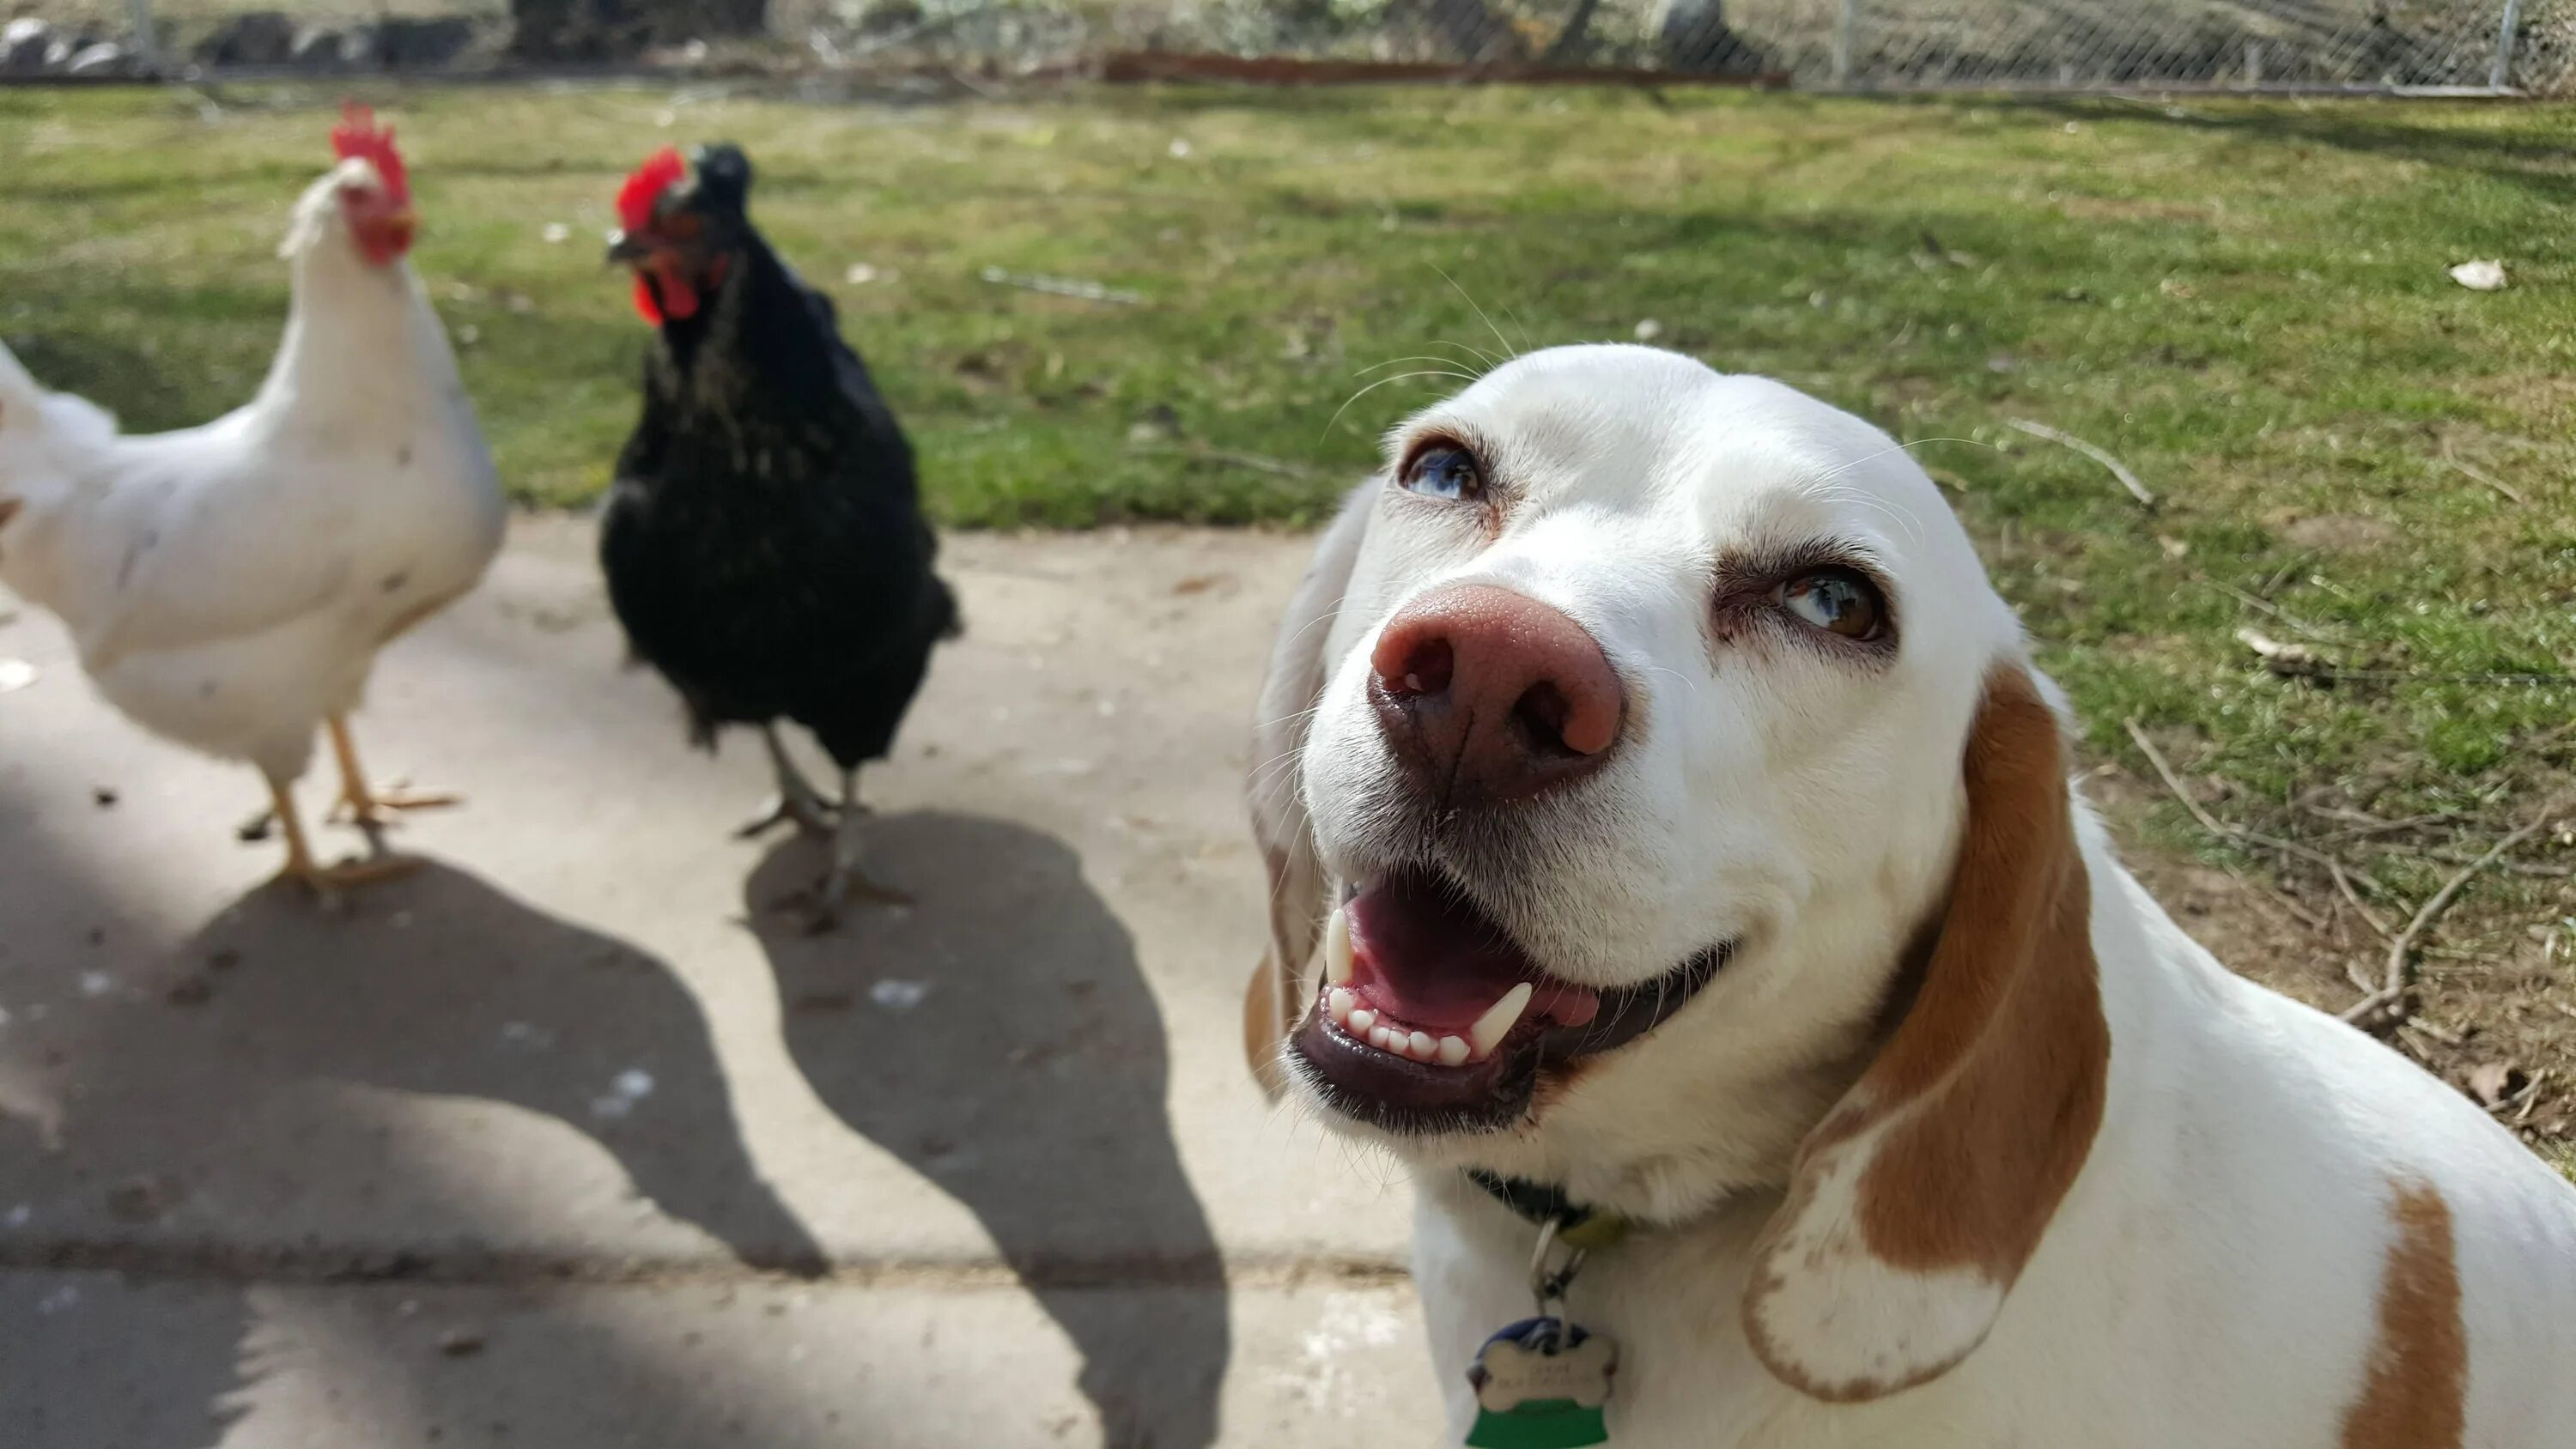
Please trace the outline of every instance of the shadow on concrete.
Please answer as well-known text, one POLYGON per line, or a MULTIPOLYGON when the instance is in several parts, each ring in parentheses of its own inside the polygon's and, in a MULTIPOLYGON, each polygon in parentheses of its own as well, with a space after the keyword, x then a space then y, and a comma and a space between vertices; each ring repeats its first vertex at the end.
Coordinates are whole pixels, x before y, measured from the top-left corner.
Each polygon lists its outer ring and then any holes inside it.
MULTIPOLYGON (((663 966, 626 945, 543 914, 460 872, 440 866, 364 894, 346 917, 326 916, 283 887, 252 891, 174 952, 131 942, 115 894, 59 858, 6 791, 0 791, 0 855, 11 878, 0 892, 0 989, 12 1016, 0 1035, 0 1268, 0 1372, 0 1443, 19 1449, 202 1449, 226 1438, 251 1386, 267 1374, 320 1364, 361 1388, 338 1406, 357 1442, 419 1421, 455 1443, 515 1442, 440 1355, 436 1326, 387 1313, 372 1331, 316 1314, 293 1284, 517 1281, 541 1295, 545 1273, 494 1246, 538 1238, 505 1188, 512 1166, 467 1123, 424 1134, 381 1089, 505 1103, 564 1122, 605 1148, 659 1210, 697 1225, 754 1265, 817 1268, 820 1250, 750 1166, 698 1005, 663 966), (354 1238, 325 1241, 277 1223, 354 1224, 354 1238), (640 1099, 618 1089, 633 1071, 653 1079, 640 1099)), ((544 1349, 512 1366, 558 1430, 594 1421, 650 1425, 651 1443, 684 1449, 742 1443, 746 1423, 578 1313, 550 1323, 544 1349)))
MULTIPOLYGON (((700 1007, 663 964, 625 944, 547 915, 462 872, 433 862, 407 878, 365 889, 340 916, 322 912, 295 887, 267 884, 222 912, 150 979, 126 983, 155 998, 114 1009, 91 1067, 104 1079, 73 1079, 62 1132, 73 1163, 180 1180, 184 1193, 230 1209, 398 1225, 420 1239, 382 1247, 469 1262, 484 1251, 469 1190, 428 1199, 398 1197, 373 1180, 428 1144, 347 1094, 350 1086, 508 1104, 567 1124, 613 1154, 643 1198, 725 1243, 744 1264, 811 1273, 822 1268, 822 1251, 751 1166, 700 1007)), ((476 1158, 471 1126, 457 1126, 433 1139, 451 1177, 508 1165, 476 1158)), ((392 1259, 367 1270, 401 1271, 392 1259)))
POLYGON ((879 879, 917 895, 916 908, 851 907, 834 933, 810 935, 782 907, 822 870, 821 846, 792 838, 765 857, 746 885, 747 904, 778 980, 790 1053, 823 1101, 845 1121, 975 1212, 1007 1262, 1082 1354, 1081 1389, 1100 1412, 1105 1443, 1118 1449, 1198 1449, 1216 1438, 1219 1386, 1229 1357, 1227 1295, 1220 1255, 1203 1209, 1182 1169, 1167 1109, 1166 1029, 1126 931, 1082 877, 1078 856, 1062 842, 1011 824, 937 812, 873 820, 868 851, 879 879), (1176 1291, 1134 1295, 1097 1292, 1106 1285, 1165 1285, 1176 1291))

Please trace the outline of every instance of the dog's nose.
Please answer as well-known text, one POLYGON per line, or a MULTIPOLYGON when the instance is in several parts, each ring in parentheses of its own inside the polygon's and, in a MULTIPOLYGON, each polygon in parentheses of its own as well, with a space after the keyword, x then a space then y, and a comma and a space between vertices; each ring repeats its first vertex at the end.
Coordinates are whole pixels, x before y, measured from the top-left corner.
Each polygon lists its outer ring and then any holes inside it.
POLYGON ((1618 735, 1624 712, 1624 689, 1596 640, 1569 616, 1518 592, 1487 585, 1454 585, 1427 593, 1400 610, 1383 628, 1372 656, 1372 700, 1397 758, 1449 805, 1523 799, 1580 777, 1601 765, 1618 735))

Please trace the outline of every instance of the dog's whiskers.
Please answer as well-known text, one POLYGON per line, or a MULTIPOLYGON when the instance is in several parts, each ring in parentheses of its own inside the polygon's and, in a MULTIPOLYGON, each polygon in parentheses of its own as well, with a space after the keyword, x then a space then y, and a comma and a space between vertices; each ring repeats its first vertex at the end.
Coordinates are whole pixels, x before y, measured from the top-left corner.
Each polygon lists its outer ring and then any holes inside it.
POLYGON ((1468 354, 1476 360, 1479 367, 1480 375, 1502 365, 1503 359, 1498 359, 1492 354, 1464 342, 1448 339, 1438 339, 1429 345, 1451 348, 1468 354))
POLYGON ((1448 285, 1460 295, 1485 323, 1501 345, 1509 359, 1516 359, 1520 354, 1482 307, 1449 273, 1433 264, 1433 270, 1439 274, 1448 285))
MULTIPOLYGON (((1370 373, 1411 362, 1426 362, 1436 364, 1444 369, 1455 368, 1464 365, 1459 358, 1434 354, 1415 354, 1390 359, 1358 369, 1355 375, 1364 377, 1370 373)), ((1457 344, 1433 343, 1434 346, 1453 345, 1457 344)))
POLYGON ((1390 384, 1423 377, 1450 377, 1471 385, 1478 379, 1454 370, 1429 369, 1398 374, 1372 382, 1355 393, 1338 408, 1321 431, 1321 435, 1328 435, 1344 414, 1363 397, 1379 388, 1390 384))
POLYGON ((1807 491, 1818 497, 1836 499, 1850 498, 1878 511, 1903 525, 1910 542, 1920 542, 1920 520, 1910 511, 1899 508, 1887 500, 1864 490, 1829 490, 1827 486, 1851 471, 1890 453, 1907 453, 1917 448, 1939 443, 1954 443, 2002 451, 1997 445, 1970 438, 1942 436, 1912 440, 1857 457, 1808 482, 1807 491))

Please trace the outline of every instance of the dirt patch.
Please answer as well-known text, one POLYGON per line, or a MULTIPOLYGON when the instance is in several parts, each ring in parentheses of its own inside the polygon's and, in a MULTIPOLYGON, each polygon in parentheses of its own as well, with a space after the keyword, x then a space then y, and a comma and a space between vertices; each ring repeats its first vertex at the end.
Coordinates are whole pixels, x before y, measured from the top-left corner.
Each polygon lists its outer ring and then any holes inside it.
POLYGON ((2213 209, 2207 205, 2150 199, 2063 196, 2056 198, 2060 211, 2070 219, 2090 221, 2153 221, 2211 223, 2216 219, 2213 209))
POLYGON ((2401 536, 2396 526, 2386 521, 2353 514, 2319 514, 2295 519, 2282 527, 2282 535, 2288 542, 2299 548, 2340 553, 2364 551, 2387 547, 2401 536))
POLYGON ((2560 372, 2512 371, 2460 379, 2457 385, 2466 395, 2501 407, 2521 417, 2556 421, 2576 414, 2576 378, 2560 372))

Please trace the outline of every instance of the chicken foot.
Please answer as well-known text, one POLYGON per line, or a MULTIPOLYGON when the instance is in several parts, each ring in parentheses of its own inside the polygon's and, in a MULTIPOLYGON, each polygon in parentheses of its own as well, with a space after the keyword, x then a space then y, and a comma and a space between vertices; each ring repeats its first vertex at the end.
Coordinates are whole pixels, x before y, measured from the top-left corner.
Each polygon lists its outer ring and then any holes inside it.
POLYGON ((390 812, 460 805, 463 797, 451 792, 410 791, 397 786, 371 786, 361 764, 344 715, 329 716, 327 725, 342 781, 341 793, 328 818, 333 823, 351 823, 368 832, 376 832, 395 822, 396 816, 390 812))
POLYGON ((842 797, 834 831, 832 864, 819 890, 820 903, 827 912, 854 900, 890 906, 911 906, 914 900, 909 894, 873 881, 863 867, 863 822, 872 812, 857 799, 855 770, 844 771, 842 797))
POLYGON ((288 856, 279 878, 303 884, 327 904, 336 902, 338 890, 397 877, 419 868, 422 863, 418 858, 381 854, 369 859, 347 861, 325 866, 315 859, 288 784, 271 778, 272 814, 284 837, 288 856))
POLYGON ((777 907, 799 921, 806 934, 826 934, 838 924, 840 909, 855 902, 894 907, 909 907, 915 902, 910 894, 871 879, 864 867, 864 822, 874 813, 856 798, 856 770, 844 771, 841 801, 833 810, 830 864, 822 879, 782 900, 777 907))
POLYGON ((786 750, 774 724, 762 724, 761 733, 776 775, 777 796, 761 815, 735 830, 737 839, 756 838, 781 824, 793 823, 803 835, 827 835, 835 831, 835 809, 803 775, 786 750))

